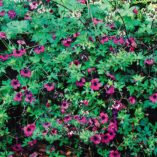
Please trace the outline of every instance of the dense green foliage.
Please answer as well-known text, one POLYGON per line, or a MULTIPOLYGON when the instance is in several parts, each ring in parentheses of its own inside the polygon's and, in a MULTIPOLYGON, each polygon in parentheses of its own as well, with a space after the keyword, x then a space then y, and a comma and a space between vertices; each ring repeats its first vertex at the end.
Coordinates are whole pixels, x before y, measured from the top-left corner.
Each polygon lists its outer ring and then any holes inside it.
POLYGON ((31 154, 35 152, 37 145, 46 144, 45 152, 48 156, 57 157, 68 156, 67 152, 74 156, 109 157, 121 156, 128 157, 132 157, 157 156, 157 118, 156 114, 157 104, 157 52, 156 48, 157 38, 157 14, 156 16, 157 5, 152 1, 143 1, 101 0, 43 0, 43 2, 11 2, 8 0, 3 0, 0 4, 0 116, 0 156, 5 157, 10 155, 17 156, 18 153, 25 154, 31 154), (107 139, 103 138, 105 134, 107 139))

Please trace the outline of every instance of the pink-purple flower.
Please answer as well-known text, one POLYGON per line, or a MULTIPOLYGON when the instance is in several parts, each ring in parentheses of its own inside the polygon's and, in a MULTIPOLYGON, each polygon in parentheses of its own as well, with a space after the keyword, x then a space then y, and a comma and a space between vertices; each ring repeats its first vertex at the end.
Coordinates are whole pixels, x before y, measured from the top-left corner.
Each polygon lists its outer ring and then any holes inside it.
POLYGON ((97 134, 93 135, 91 138, 90 136, 90 141, 92 141, 95 145, 96 143, 96 145, 101 143, 101 135, 97 134))
POLYGON ((0 55, 0 60, 4 62, 5 61, 9 59, 9 55, 7 54, 3 54, 5 55, 0 55))
POLYGON ((109 86, 108 88, 107 86, 106 92, 109 96, 110 95, 114 94, 115 90, 114 86, 109 86))
POLYGON ((13 79, 11 82, 11 86, 15 89, 16 89, 20 87, 20 84, 18 80, 17 79, 13 79))
POLYGON ((4 16, 5 15, 5 11, 3 10, 1 11, 0 12, 0 16, 4 16))
POLYGON ((43 46, 39 46, 35 48, 34 51, 36 54, 39 54, 44 52, 45 51, 45 47, 43 46))
POLYGON ((24 49, 18 50, 14 49, 13 52, 13 56, 15 57, 19 57, 24 56, 22 55, 26 53, 26 50, 24 49))
POLYGON ((35 100, 35 99, 32 94, 27 94, 25 98, 25 101, 31 103, 35 100))
POLYGON ((109 156, 110 157, 120 157, 120 153, 116 150, 111 150, 109 156))
POLYGON ((108 122, 108 115, 106 113, 102 112, 101 111, 99 118, 100 116, 101 123, 104 124, 108 122))
POLYGON ((135 104, 136 102, 136 98, 134 96, 130 96, 129 99, 129 103, 131 104, 135 104))
POLYGON ((25 136, 30 137, 28 136, 32 136, 34 132, 36 127, 34 123, 33 124, 29 124, 23 128, 23 129, 25 136))
POLYGON ((20 92, 16 93, 16 94, 14 98, 14 101, 18 101, 18 102, 22 101, 22 96, 23 96, 21 92, 20 92))
POLYGON ((31 10, 37 9, 38 5, 38 3, 36 2, 31 2, 29 5, 31 10))
POLYGON ((150 97, 149 95, 149 99, 152 103, 156 103, 157 101, 157 93, 152 94, 150 97))
POLYGON ((138 10, 135 8, 134 7, 133 12, 134 14, 138 14, 138 10))
POLYGON ((151 59, 147 59, 143 62, 148 65, 153 65, 155 61, 153 60, 155 59, 153 59, 149 58, 151 59))
POLYGON ((109 41, 109 40, 108 36, 103 36, 100 41, 101 44, 105 44, 104 43, 109 41))
POLYGON ((20 71, 21 76, 30 78, 31 76, 31 70, 29 68, 25 68, 20 71))
POLYGON ((102 83, 100 83, 98 78, 94 78, 96 79, 92 79, 91 82, 91 86, 89 87, 93 90, 97 90, 95 91, 99 90, 102 85, 100 84, 102 83))
POLYGON ((106 144, 110 142, 110 134, 108 133, 104 134, 102 134, 101 137, 101 142, 106 144))
POLYGON ((96 25, 103 22, 103 20, 100 20, 96 18, 93 18, 93 23, 96 25))
POLYGON ((53 83, 46 83, 48 84, 44 84, 44 88, 49 92, 54 90, 55 88, 55 84, 53 83))
POLYGON ((13 10, 9 10, 8 13, 9 18, 12 19, 16 17, 16 12, 13 10))
POLYGON ((78 2, 83 3, 81 4, 86 4, 86 0, 78 0, 78 2))
POLYGON ((62 44, 66 47, 69 47, 71 44, 72 40, 69 36, 69 38, 62 40, 62 44))
POLYGON ((69 102, 65 101, 63 101, 61 107, 61 108, 66 110, 66 108, 67 110, 69 106, 69 102))
POLYGON ((76 86, 81 87, 83 87, 86 82, 85 78, 82 78, 78 81, 76 81, 76 86))
POLYGON ((21 144, 18 143, 12 146, 12 150, 15 152, 21 152, 23 149, 21 144))
POLYGON ((7 37, 6 38, 6 33, 4 32, 0 32, 0 38, 2 39, 6 39, 7 37))
POLYGON ((46 129, 48 129, 51 125, 51 123, 49 122, 45 122, 42 126, 46 129))

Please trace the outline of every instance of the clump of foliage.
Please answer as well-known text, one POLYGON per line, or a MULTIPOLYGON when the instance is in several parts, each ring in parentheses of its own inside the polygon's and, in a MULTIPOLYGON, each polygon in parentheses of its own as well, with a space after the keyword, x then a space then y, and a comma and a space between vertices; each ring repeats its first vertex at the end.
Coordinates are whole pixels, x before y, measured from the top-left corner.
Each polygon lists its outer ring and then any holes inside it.
POLYGON ((9 0, 0 1, 0 111, 0 157, 28 156, 35 157, 41 154, 54 157, 73 156, 94 157, 99 156, 106 157, 157 156, 157 118, 156 114, 157 102, 157 52, 156 48, 157 26, 157 17, 156 13, 157 7, 154 1, 144 1, 100 0, 49 0, 26 2, 28 1, 20 1, 12 2, 9 0))

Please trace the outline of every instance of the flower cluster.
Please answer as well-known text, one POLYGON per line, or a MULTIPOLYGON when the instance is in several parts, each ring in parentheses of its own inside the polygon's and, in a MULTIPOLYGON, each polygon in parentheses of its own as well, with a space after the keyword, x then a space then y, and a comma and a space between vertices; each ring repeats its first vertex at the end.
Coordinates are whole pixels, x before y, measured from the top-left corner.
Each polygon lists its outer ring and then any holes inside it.
POLYGON ((140 4, 129 1, 113 3, 113 1, 79 0, 62 1, 58 0, 35 1, 19 2, 11 3, 8 1, 0 0, 0 20, 1 18, 0 43, 1 47, 0 54, 0 115, 2 123, 0 123, 1 132, 0 136, 3 146, 1 146, 2 156, 14 157, 15 156, 28 156, 32 157, 43 156, 103 156, 107 157, 134 156, 157 156, 156 145, 156 127, 157 89, 156 66, 157 62, 156 43, 156 27, 155 15, 156 7, 151 3, 140 4))

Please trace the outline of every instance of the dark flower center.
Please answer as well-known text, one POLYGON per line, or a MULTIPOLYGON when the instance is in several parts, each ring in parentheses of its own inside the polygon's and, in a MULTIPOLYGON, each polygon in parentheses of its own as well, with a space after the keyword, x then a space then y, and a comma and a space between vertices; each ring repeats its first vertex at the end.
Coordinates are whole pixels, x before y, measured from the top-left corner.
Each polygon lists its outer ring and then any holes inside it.
POLYGON ((104 137, 103 135, 103 139, 106 139, 104 140, 108 139, 108 137, 106 134, 104 137))
POLYGON ((24 73, 28 73, 28 69, 24 69, 24 73))
POLYGON ((14 81, 13 84, 16 85, 19 83, 16 81, 14 81))
POLYGON ((96 136, 95 135, 93 139, 96 141, 98 140, 98 137, 96 136))
POLYGON ((94 82, 93 85, 96 86, 97 86, 97 82, 94 82))
POLYGON ((31 128, 29 127, 28 126, 27 131, 31 131, 31 128))
POLYGON ((17 54, 20 54, 20 51, 16 51, 17 54))
POLYGON ((46 85, 51 86, 52 86, 52 83, 49 83, 46 85))
POLYGON ((21 97, 21 94, 17 94, 17 97, 21 97))
POLYGON ((102 116, 101 119, 104 120, 105 118, 105 116, 102 116))
POLYGON ((156 99, 157 97, 157 95, 153 95, 153 98, 156 99))
POLYGON ((26 97, 30 100, 32 99, 32 96, 30 96, 26 97))

